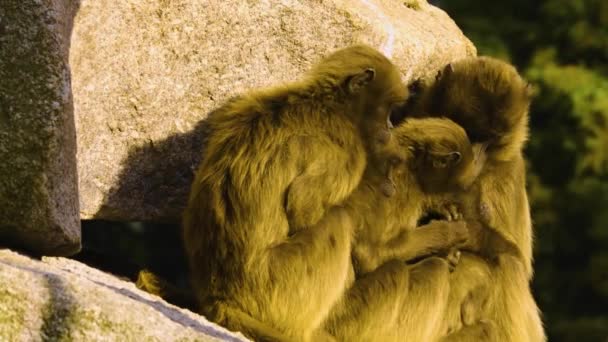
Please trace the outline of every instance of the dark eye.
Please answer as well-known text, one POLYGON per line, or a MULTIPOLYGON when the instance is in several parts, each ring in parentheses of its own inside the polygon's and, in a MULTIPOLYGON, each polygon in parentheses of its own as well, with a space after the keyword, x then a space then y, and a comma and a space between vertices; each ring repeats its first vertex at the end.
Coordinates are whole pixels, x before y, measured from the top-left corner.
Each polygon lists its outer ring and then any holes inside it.
POLYGON ((450 167, 456 165, 460 162, 461 158, 461 154, 459 152, 453 151, 455 152, 450 152, 446 154, 440 155, 435 155, 432 159, 432 164, 434 168, 441 169, 448 167, 450 167))
POLYGON ((451 152, 449 155, 450 162, 455 165, 459 163, 461 159, 461 153, 457 152, 451 152))

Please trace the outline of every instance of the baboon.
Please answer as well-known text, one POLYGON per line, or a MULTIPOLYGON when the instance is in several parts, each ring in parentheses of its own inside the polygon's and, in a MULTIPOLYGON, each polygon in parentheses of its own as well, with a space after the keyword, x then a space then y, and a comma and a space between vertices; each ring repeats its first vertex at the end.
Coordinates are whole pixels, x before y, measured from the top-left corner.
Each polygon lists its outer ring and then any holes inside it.
POLYGON ((434 221, 416 228, 418 219, 434 201, 433 196, 466 189, 473 183, 483 164, 483 149, 470 143, 464 129, 448 119, 415 119, 411 118, 402 123, 393 130, 393 137, 404 156, 396 161, 380 154, 370 157, 363 179, 358 187, 344 205, 351 214, 355 226, 356 238, 353 249, 353 265, 356 275, 356 280, 335 307, 325 325, 327 330, 340 341, 437 341, 442 334, 436 327, 441 325, 449 295, 449 266, 447 260, 432 255, 445 254, 454 247, 460 247, 466 242, 468 230, 464 222, 434 221), (382 160, 388 160, 391 178, 395 183, 396 193, 389 197, 382 190, 382 185, 385 180, 382 160))
POLYGON ((277 340, 300 341, 332 339, 318 329, 346 288, 349 276, 353 223, 347 211, 340 206, 359 184, 369 155, 391 142, 388 124, 389 113, 408 98, 407 87, 402 83, 398 69, 383 55, 371 47, 359 45, 337 51, 318 63, 302 81, 270 89, 254 91, 236 98, 223 106, 208 118, 209 131, 205 153, 192 185, 188 204, 183 217, 183 236, 192 276, 193 286, 202 313, 213 321, 258 340, 277 340))
POLYGON ((476 178, 484 159, 481 146, 472 146, 463 128, 448 119, 440 118, 427 118, 423 119, 409 119, 393 130, 393 137, 396 146, 392 146, 387 155, 380 153, 371 156, 361 183, 345 204, 355 223, 356 237, 353 249, 353 257, 356 273, 360 275, 370 272, 391 259, 407 261, 431 255, 462 243, 467 239, 468 231, 464 223, 447 224, 441 221, 434 221, 419 229, 404 229, 415 227, 415 222, 402 222, 394 217, 409 218, 412 208, 416 208, 416 212, 425 211, 427 207, 439 207, 434 196, 467 189, 476 178), (395 184, 411 179, 414 183, 397 189, 397 198, 386 198, 387 194, 383 189, 387 179, 395 184), (396 155, 395 149, 401 153, 395 161, 390 158, 396 155), (402 216, 401 211, 408 213, 402 216))
POLYGON ((531 93, 528 85, 511 65, 488 56, 465 59, 445 67, 432 82, 419 82, 418 96, 392 119, 397 122, 400 116, 425 117, 440 115, 451 119, 464 128, 472 142, 486 145, 486 161, 470 192, 474 194, 464 206, 463 214, 470 231, 469 242, 477 243, 477 250, 473 247, 468 253, 465 245, 460 263, 452 275, 449 311, 445 318, 446 330, 455 332, 445 337, 444 341, 478 341, 481 333, 484 340, 497 341, 542 341, 546 340, 538 308, 532 296, 529 285, 532 275, 532 227, 525 185, 525 164, 522 151, 528 135, 528 110, 531 99, 531 93), (507 241, 517 249, 514 253, 496 253, 493 246, 496 241, 507 241), (477 324, 473 324, 474 309, 467 305, 459 306, 463 301, 480 303, 477 324), (471 291, 463 291, 460 287, 471 288, 476 274, 486 285, 471 291), (488 293, 487 300, 475 299, 477 295, 483 296, 488 293))

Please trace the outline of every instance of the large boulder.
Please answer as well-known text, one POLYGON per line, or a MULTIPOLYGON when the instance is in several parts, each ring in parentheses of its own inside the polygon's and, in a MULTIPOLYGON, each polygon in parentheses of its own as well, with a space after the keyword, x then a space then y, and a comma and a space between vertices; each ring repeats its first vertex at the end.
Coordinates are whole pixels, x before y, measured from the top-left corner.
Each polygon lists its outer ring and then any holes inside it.
POLYGON ((133 284, 69 259, 50 257, 44 257, 40 260, 32 259, 5 249, 0 249, 0 341, 211 341, 249 341, 241 335, 230 332, 189 311, 172 306, 161 299, 139 290, 133 284))
POLYGON ((361 42, 380 48, 392 57, 401 68, 405 79, 426 75, 451 61, 476 54, 475 48, 443 11, 422 1, 374 0, 276 0, 254 1, 230 0, 126 0, 83 0, 75 21, 70 60, 72 68, 77 122, 81 219, 98 218, 121 220, 143 220, 176 221, 187 196, 188 188, 202 151, 201 138, 204 134, 204 124, 199 124, 208 112, 232 96, 250 89, 293 80, 322 56, 336 49, 361 42))
POLYGON ((0 241, 4 244, 18 245, 33 252, 51 255, 65 255, 77 252, 80 248, 80 223, 78 203, 76 156, 76 141, 68 60, 68 54, 73 15, 75 8, 71 0, 2 0, 0 7, 0 241))

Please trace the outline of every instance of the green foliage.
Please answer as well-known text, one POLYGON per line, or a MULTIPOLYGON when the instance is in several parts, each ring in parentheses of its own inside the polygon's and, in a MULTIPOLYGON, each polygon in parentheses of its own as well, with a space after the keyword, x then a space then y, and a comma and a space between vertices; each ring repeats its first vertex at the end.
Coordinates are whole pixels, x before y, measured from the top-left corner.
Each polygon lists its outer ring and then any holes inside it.
POLYGON ((538 91, 531 110, 531 138, 526 151, 530 163, 528 182, 536 236, 534 289, 543 313, 551 341, 600 341, 608 337, 608 213, 608 0, 563 0, 490 2, 478 0, 448 0, 438 4, 449 13, 478 48, 480 54, 491 55, 513 62, 538 91))

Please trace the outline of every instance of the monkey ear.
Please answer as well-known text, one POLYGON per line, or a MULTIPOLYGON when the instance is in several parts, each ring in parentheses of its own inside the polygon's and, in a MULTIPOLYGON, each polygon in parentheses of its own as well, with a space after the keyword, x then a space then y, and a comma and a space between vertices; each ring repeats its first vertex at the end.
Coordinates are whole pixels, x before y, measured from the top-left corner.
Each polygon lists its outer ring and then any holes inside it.
POLYGON ((363 72, 350 76, 347 80, 347 87, 349 92, 354 94, 358 92, 372 81, 375 79, 376 73, 373 68, 366 68, 363 72))
POLYGON ((453 73, 454 69, 453 65, 450 63, 443 67, 445 68, 439 70, 436 75, 435 77, 435 81, 438 81, 443 78, 446 77, 450 76, 453 73))
POLYGON ((454 66, 450 63, 446 65, 443 71, 443 77, 451 75, 454 71, 454 66))
POLYGON ((448 159, 451 164, 458 164, 461 160, 462 157, 460 152, 454 151, 455 152, 450 152, 448 155, 448 159))

